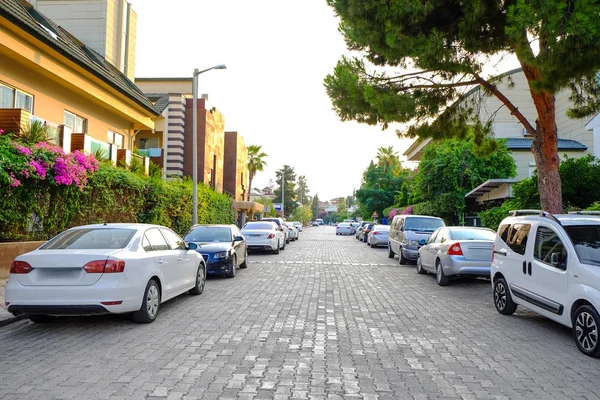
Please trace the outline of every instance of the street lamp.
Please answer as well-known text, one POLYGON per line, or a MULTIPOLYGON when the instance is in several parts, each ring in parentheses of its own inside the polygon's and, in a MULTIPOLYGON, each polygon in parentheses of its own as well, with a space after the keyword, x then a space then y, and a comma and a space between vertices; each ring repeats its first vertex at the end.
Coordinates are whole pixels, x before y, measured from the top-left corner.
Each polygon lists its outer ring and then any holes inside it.
POLYGON ((197 224, 198 214, 197 210, 198 204, 198 195, 197 191, 198 179, 197 150, 197 98, 198 96, 197 91, 198 75, 213 69, 226 69, 225 64, 221 64, 202 70, 194 69, 193 78, 193 86, 192 90, 193 102, 193 151, 192 159, 193 169, 193 224, 197 224))

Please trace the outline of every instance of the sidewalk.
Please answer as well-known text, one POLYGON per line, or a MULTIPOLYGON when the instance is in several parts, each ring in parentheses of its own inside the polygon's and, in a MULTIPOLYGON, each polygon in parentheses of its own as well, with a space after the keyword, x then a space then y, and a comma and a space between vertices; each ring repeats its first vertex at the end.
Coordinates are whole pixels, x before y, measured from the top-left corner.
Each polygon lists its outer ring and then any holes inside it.
POLYGON ((5 305, 4 291, 6 283, 7 283, 7 279, 0 279, 0 327, 16 321, 23 318, 21 317, 15 317, 6 310, 5 305))

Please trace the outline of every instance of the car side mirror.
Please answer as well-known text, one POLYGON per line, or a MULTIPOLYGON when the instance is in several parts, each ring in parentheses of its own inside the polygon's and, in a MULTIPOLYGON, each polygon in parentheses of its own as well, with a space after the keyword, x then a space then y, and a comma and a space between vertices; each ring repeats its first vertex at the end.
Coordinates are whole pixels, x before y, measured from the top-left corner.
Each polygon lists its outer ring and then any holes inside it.
POLYGON ((556 252, 551 254, 551 265, 557 268, 561 269, 565 269, 566 267, 565 262, 564 264, 563 256, 561 252, 556 252))
POLYGON ((244 241, 244 237, 242 236, 237 236, 234 238, 234 242, 243 241, 244 241))
POLYGON ((187 249, 190 250, 196 250, 198 249, 198 245, 197 244, 192 242, 187 245, 187 249))
POLYGON ((420 239, 418 243, 420 243, 418 244, 422 246, 426 244, 426 240, 424 239, 421 239, 421 241, 420 239))

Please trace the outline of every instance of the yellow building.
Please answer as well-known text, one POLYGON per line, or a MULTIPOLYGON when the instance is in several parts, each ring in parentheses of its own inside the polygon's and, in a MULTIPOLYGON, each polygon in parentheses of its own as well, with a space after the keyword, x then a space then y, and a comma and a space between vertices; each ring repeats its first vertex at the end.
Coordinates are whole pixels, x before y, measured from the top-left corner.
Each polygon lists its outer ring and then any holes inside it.
MULTIPOLYGON (((43 120, 51 130, 55 130, 55 142, 67 151, 82 150, 92 153, 101 151, 115 163, 122 158, 128 163, 131 158, 136 134, 141 131, 154 131, 162 117, 153 104, 125 74, 98 53, 36 10, 31 4, 23 0, 1 0, 0 5, 0 129, 13 130, 25 125, 32 119, 43 120)), ((148 158, 142 158, 147 166, 148 158)))

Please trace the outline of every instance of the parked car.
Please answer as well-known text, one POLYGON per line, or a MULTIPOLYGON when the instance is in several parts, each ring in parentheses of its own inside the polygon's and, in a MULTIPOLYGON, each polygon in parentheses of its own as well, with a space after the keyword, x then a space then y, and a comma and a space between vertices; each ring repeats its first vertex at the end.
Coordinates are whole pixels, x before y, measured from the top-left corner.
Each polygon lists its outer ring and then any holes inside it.
POLYGON ((274 217, 270 217, 268 218, 264 218, 260 220, 263 221, 271 221, 276 223, 278 227, 279 228, 284 232, 285 238, 285 243, 290 243, 290 240, 289 229, 284 229, 284 226, 285 222, 282 218, 274 217))
POLYGON ((269 250, 276 254, 279 254, 280 250, 284 250, 286 245, 286 237, 284 232, 275 222, 271 221, 260 220, 246 223, 241 231, 246 240, 248 250, 269 250))
POLYGON ((600 317, 598 313, 600 306, 600 216, 565 214, 557 215, 541 212, 536 215, 520 215, 521 211, 515 211, 512 216, 506 218, 500 223, 494 245, 494 257, 491 267, 491 277, 493 284, 494 303, 498 312, 505 315, 512 315, 519 305, 566 326, 572 329, 575 342, 580 351, 589 356, 600 357, 600 339, 598 335, 600 324, 600 317))
POLYGON ((389 237, 390 225, 384 225, 376 224, 370 231, 367 236, 367 244, 372 248, 380 246, 387 246, 389 241, 389 237))
POLYGON ((357 230, 360 225, 360 223, 358 222, 351 222, 350 224, 352 227, 352 233, 350 234, 355 235, 357 230))
POLYGON ((323 225, 324 223, 323 219, 319 218, 315 219, 315 220, 319 225, 323 225))
POLYGON ((437 282, 441 286, 448 285, 450 276, 468 275, 489 277, 492 258, 492 248, 496 234, 493 230, 484 228, 457 226, 439 228, 433 233, 419 250, 416 268, 419 274, 435 273, 437 282))
POLYGON ((360 240, 360 234, 363 228, 369 224, 369 222, 367 221, 362 221, 356 229, 355 234, 355 238, 360 240))
POLYGON ((315 220, 316 221, 312 221, 311 224, 313 227, 318 226, 319 226, 319 223, 315 220))
POLYGON ((285 226, 288 230, 290 241, 295 241, 299 239, 299 232, 292 222, 287 222, 287 220, 284 224, 285 226))
POLYGON ((205 286, 206 264, 193 243, 186 245, 182 238, 168 228, 159 225, 114 223, 88 225, 71 228, 59 234, 35 250, 19 256, 12 262, 5 294, 8 311, 15 315, 26 314, 32 322, 48 322, 56 316, 119 313, 131 313, 134 320, 141 323, 149 323, 155 321, 162 303, 185 292, 195 295, 201 294, 205 286))
POLYGON ((343 223, 339 223, 336 228, 336 235, 351 235, 352 233, 353 227, 349 224, 351 223, 345 223, 341 222, 343 223))
POLYGON ((369 223, 365 225, 359 234, 359 240, 365 242, 366 244, 368 236, 368 235, 371 230, 375 224, 373 223, 369 223))
POLYGON ((206 263, 207 270, 207 274, 221 275, 225 275, 230 278, 235 278, 237 268, 247 268, 247 248, 246 241, 237 226, 233 225, 202 225, 198 224, 191 227, 184 237, 184 241, 188 243, 195 243, 197 247, 196 251, 202 255, 206 263))
POLYGON ((303 231, 303 227, 301 222, 297 221, 294 221, 292 222, 298 231, 301 232, 303 231))
POLYGON ((441 218, 421 215, 395 215, 391 225, 389 236, 388 255, 389 258, 394 258, 395 254, 399 254, 399 263, 404 266, 408 260, 412 260, 416 261, 418 257, 418 251, 421 246, 420 240, 426 240, 437 228, 445 226, 444 222, 441 218))

